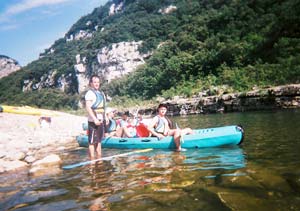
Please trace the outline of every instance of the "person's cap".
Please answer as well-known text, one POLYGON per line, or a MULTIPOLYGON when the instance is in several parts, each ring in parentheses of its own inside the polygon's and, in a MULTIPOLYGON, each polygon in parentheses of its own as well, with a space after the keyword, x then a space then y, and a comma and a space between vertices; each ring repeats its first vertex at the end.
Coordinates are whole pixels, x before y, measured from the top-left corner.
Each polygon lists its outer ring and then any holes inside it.
POLYGON ((107 108, 106 109, 106 113, 115 112, 116 110, 116 109, 109 107, 107 108))

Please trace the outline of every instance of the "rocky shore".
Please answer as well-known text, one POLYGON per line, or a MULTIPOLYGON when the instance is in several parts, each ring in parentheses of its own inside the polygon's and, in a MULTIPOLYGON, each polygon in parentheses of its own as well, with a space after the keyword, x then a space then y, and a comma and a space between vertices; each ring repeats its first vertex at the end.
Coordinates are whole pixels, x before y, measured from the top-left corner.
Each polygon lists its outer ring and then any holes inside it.
POLYGON ((60 168, 61 160, 58 152, 68 149, 78 147, 75 137, 77 135, 82 131, 82 123, 87 119, 84 117, 78 116, 60 112, 53 112, 54 115, 50 117, 51 122, 40 121, 40 116, 24 115, 8 113, 0 113, 1 124, 0 125, 0 174, 11 171, 23 169, 28 169, 30 174, 39 174, 47 170, 47 166, 51 165, 51 172, 55 167, 60 168))
MULTIPOLYGON (((259 89, 253 88, 252 91, 237 93, 224 93, 222 89, 214 91, 218 94, 207 96, 210 94, 203 92, 196 96, 189 98, 184 98, 180 96, 176 96, 171 100, 167 100, 162 98, 157 100, 168 104, 168 115, 175 116, 179 115, 202 114, 218 113, 235 112, 239 112, 261 110, 269 110, 289 108, 300 108, 300 84, 290 84, 288 85, 279 86, 273 87, 268 87, 263 89, 259 89)), ((146 114, 154 114, 156 111, 156 105, 152 108, 143 109, 146 114)))
MULTIPOLYGON (((61 158, 57 155, 62 151, 71 148, 79 147, 74 137, 82 132, 82 123, 86 122, 86 117, 82 116, 78 116, 60 112, 54 112, 51 118, 51 124, 42 124, 39 121, 40 116, 36 116, 5 113, 0 113, 1 124, 0 125, 0 174, 6 172, 26 168, 30 174, 38 174, 46 170, 47 172, 47 166, 51 165, 52 169, 55 165, 59 170, 61 162, 61 158)), ((169 107, 168 111, 168 115, 179 115, 234 112, 239 112, 243 111, 288 108, 300 108, 300 84, 293 84, 251 91, 245 93, 221 94, 213 96, 204 96, 186 99, 180 97, 169 100, 160 99, 160 102, 168 103, 169 107)), ((150 116, 156 113, 156 105, 151 108, 140 108, 145 114, 150 116)))

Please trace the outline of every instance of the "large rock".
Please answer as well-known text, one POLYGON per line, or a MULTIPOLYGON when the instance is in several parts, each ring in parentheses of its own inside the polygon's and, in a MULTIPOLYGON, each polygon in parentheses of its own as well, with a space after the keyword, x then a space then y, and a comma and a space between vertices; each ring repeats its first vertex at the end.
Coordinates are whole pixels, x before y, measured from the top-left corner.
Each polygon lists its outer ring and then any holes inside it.
POLYGON ((160 9, 159 12, 163 14, 168 14, 173 12, 177 10, 177 7, 172 5, 169 6, 165 8, 160 9))
POLYGON ((55 154, 51 154, 40 160, 34 161, 36 162, 32 163, 31 168, 29 171, 30 174, 36 176, 41 176, 47 174, 56 174, 61 172, 60 165, 62 162, 61 158, 57 155, 55 154), (51 168, 51 171, 48 170, 51 168))
POLYGON ((109 16, 111 16, 122 11, 124 4, 122 1, 118 4, 113 3, 110 7, 109 12, 109 16))
POLYGON ((2 78, 8 75, 21 69, 21 67, 16 60, 13 59, 9 57, 2 55, 0 55, 0 78, 2 78))
POLYGON ((112 44, 111 48, 107 47, 102 48, 99 52, 97 56, 97 60, 99 64, 98 72, 101 72, 105 79, 109 82, 113 79, 121 77, 128 73, 132 72, 140 65, 145 63, 144 59, 150 56, 147 54, 141 54, 138 49, 141 45, 143 41, 133 42, 124 42, 116 43, 112 44))
POLYGON ((56 165, 61 163, 62 162, 59 156, 55 154, 50 154, 52 155, 49 155, 44 158, 33 163, 32 166, 41 166, 56 165))
POLYGON ((9 171, 16 170, 21 168, 25 168, 29 165, 27 163, 22 161, 16 160, 11 161, 2 159, 0 159, 0 173, 6 172, 9 171))
POLYGON ((23 83, 22 91, 24 92, 34 90, 40 90, 46 88, 59 88, 61 91, 66 92, 72 87, 73 78, 73 74, 71 73, 64 75, 64 74, 57 77, 57 71, 49 71, 49 72, 43 75, 42 75, 38 81, 32 80, 24 80, 23 83))

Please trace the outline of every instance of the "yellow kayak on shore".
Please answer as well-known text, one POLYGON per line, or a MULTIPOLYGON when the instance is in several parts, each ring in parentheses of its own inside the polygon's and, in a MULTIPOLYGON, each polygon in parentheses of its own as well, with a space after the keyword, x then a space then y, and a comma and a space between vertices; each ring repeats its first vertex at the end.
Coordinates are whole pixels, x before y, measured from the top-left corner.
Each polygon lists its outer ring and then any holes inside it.
POLYGON ((15 106, 1 105, 3 112, 8 113, 21 114, 30 115, 47 116, 58 116, 56 115, 58 114, 53 111, 44 109, 40 109, 28 106, 15 106))

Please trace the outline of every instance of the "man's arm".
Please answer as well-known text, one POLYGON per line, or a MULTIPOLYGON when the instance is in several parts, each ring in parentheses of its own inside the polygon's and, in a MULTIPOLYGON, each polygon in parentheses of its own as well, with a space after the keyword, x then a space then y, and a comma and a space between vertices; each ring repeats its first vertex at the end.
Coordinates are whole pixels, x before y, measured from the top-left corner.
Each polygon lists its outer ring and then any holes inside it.
POLYGON ((157 133, 154 128, 158 121, 158 118, 156 117, 154 117, 151 122, 148 126, 147 128, 149 132, 153 133, 151 134, 161 139, 162 137, 163 139, 164 135, 160 133, 157 133))

